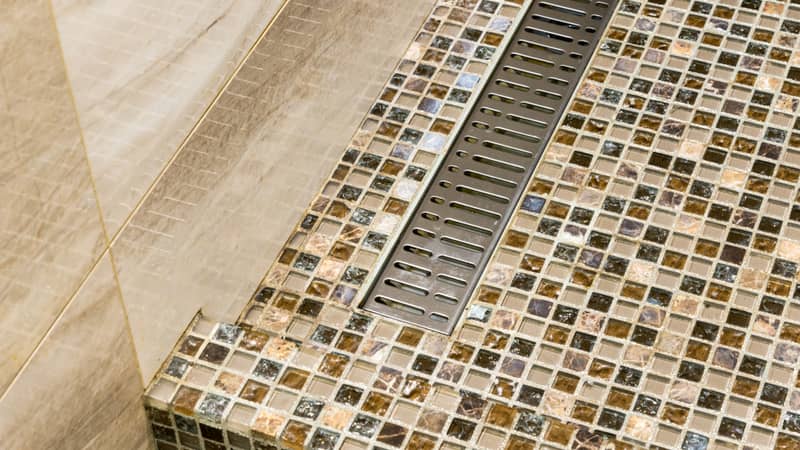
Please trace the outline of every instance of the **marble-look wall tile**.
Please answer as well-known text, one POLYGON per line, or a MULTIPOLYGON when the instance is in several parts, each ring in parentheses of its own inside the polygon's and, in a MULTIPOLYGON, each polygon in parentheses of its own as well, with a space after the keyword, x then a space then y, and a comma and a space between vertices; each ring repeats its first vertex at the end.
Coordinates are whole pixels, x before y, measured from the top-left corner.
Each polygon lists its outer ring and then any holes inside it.
POLYGON ((110 234, 114 235, 172 156, 203 112, 279 8, 284 0, 194 0, 190 1, 132 0, 97 1, 53 0, 55 15, 63 46, 66 64, 72 85, 103 212, 110 234))
POLYGON ((43 0, 0 0, 0 392, 3 392, 79 285, 106 245, 96 199, 92 191, 91 176, 73 103, 49 3, 43 0))
POLYGON ((269 262, 273 260, 285 237, 319 187, 319 180, 329 173, 373 99, 432 6, 432 0, 392 1, 346 0, 317 0, 289 3, 249 59, 152 192, 112 248, 118 261, 122 289, 145 379, 149 379, 182 331, 174 325, 187 323, 200 306, 210 317, 234 319, 253 291, 269 262))
POLYGON ((141 405, 142 380, 138 372, 136 360, 110 258, 107 254, 100 261, 20 375, 0 400, 0 433, 3 449, 81 449, 87 447, 114 449, 147 449, 148 431, 141 405))
POLYGON ((107 450, 112 449, 153 450, 155 446, 146 425, 147 416, 141 396, 137 396, 134 400, 124 407, 115 420, 111 422, 103 429, 85 446, 82 450, 107 450))

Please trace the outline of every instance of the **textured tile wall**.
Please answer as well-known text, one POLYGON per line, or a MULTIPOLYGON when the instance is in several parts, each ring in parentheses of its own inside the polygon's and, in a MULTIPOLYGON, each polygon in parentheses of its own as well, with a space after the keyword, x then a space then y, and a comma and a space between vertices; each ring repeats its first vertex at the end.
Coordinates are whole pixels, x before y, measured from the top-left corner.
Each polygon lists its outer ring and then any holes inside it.
POLYGON ((79 127, 48 2, 44 1, 21 2, 5 1, 0 19, 4 31, 0 36, 0 80, 0 127, 1 131, 0 148, 0 248, 3 263, 0 272, 0 309, 0 392, 5 389, 76 290, 101 253, 106 241, 79 127))
POLYGON ((234 319, 257 286, 264 269, 282 245, 288 229, 300 220, 301 214, 357 126, 362 115, 432 4, 429 0, 402 1, 403 15, 392 12, 401 2, 343 1, 314 1, 289 4, 217 102, 113 246, 123 293, 146 380, 151 377, 182 331, 175 324, 186 324, 201 306, 211 316, 234 319))
POLYGON ((115 448, 145 449, 151 446, 141 405, 142 380, 113 269, 108 255, 97 261, 108 241, 103 229, 85 151, 49 3, 45 1, 0 2, 0 116, 0 159, 0 210, 2 261, 0 276, 0 432, 3 449, 44 448, 80 449, 93 442, 113 444, 115 448), (127 437, 123 442, 114 436, 127 437))
POLYGON ((434 140, 439 100, 458 103, 458 87, 430 81, 464 79, 445 59, 491 33, 482 17, 497 10, 498 1, 440 1, 407 55, 370 111, 357 136, 264 280, 264 285, 237 325, 197 320, 176 347, 147 395, 155 438, 163 449, 187 448, 202 440, 219 448, 355 449, 376 448, 443 449, 728 449, 800 449, 800 191, 800 100, 800 6, 756 0, 717 2, 666 0, 621 2, 599 48, 495 254, 454 333, 448 337, 377 316, 357 308, 370 270, 376 269, 380 252, 395 231, 417 186, 408 181, 418 169, 403 172, 434 140), (436 111, 406 110, 432 105, 436 111), (405 93, 414 100, 397 104, 405 93))
POLYGON ((261 0, 142 1, 120 0, 101 2, 88 2, 73 0, 54 0, 53 4, 55 17, 92 167, 102 210, 110 235, 115 235, 219 90, 282 4, 283 0, 261 0))
POLYGON ((261 265, 272 258, 291 224, 299 219, 301 206, 318 188, 315 178, 327 171, 371 98, 431 4, 423 0, 407 4, 410 13, 391 15, 374 1, 292 3, 229 90, 169 168, 164 166, 279 6, 279 2, 232 1, 228 2, 23 2, 7 0, 0 3, 0 117, 0 160, 0 235, 4 264, 0 276, 0 429, 9 448, 144 448, 151 444, 142 421, 140 361, 150 374, 199 306, 234 317, 257 284, 261 265), (104 251, 162 168, 165 174, 109 254, 104 251), (143 359, 137 359, 127 321, 127 311, 133 315, 143 359), (115 284, 119 267, 122 290, 115 284))
POLYGON ((3 449, 53 448, 66 449, 144 449, 152 447, 146 426, 141 397, 142 382, 113 269, 109 257, 105 256, 89 275, 87 280, 16 380, 0 398, 0 433, 3 437, 3 449))

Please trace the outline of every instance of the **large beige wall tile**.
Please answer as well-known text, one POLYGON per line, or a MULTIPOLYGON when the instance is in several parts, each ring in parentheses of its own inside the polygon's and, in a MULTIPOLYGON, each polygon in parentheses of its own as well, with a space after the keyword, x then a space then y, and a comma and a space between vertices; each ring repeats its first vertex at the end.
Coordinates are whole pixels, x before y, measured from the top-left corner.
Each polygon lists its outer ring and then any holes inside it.
POLYGON ((139 201, 240 61, 278 9, 284 0, 104 0, 100 1, 54 0, 55 15, 95 178, 100 202, 109 231, 112 236, 139 201))
POLYGON ((151 435, 142 397, 138 396, 124 408, 117 417, 101 430, 97 434, 83 449, 88 450, 114 450, 119 449, 152 450, 156 447, 151 435))
POLYGON ((243 307, 289 232, 349 141, 351 135, 432 6, 432 0, 309 0, 289 3, 246 64, 172 164, 113 247, 118 264, 122 289, 145 379, 149 379, 179 336, 181 323, 186 325, 200 306, 211 317, 232 321, 243 307))
POLYGON ((0 0, 0 394, 4 390, 72 295, 106 244, 96 200, 93 194, 90 173, 49 4, 46 0, 0 0))
POLYGON ((99 263, 20 375, 0 400, 0 433, 3 449, 80 449, 100 440, 111 445, 103 448, 119 450, 147 448, 148 429, 143 413, 135 413, 134 409, 141 409, 142 380, 138 372, 136 360, 110 258, 106 254, 99 263), (113 435, 126 436, 126 440, 110 439, 113 435))

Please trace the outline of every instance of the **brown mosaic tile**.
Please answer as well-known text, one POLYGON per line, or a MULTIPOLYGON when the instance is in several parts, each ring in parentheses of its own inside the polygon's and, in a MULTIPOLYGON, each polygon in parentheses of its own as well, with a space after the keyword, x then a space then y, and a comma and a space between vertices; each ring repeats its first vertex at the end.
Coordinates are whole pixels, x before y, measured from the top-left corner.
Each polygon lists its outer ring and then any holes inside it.
POLYGON ((370 448, 637 448, 699 450, 718 448, 800 448, 800 295, 797 287, 800 258, 800 119, 800 41, 800 9, 795 3, 749 0, 716 3, 674 0, 622 1, 491 262, 452 336, 444 336, 368 314, 357 307, 382 256, 454 131, 471 95, 525 1, 443 0, 437 4, 343 156, 236 326, 196 321, 147 392, 153 431, 160 448, 196 448, 201 439, 207 448, 370 448))

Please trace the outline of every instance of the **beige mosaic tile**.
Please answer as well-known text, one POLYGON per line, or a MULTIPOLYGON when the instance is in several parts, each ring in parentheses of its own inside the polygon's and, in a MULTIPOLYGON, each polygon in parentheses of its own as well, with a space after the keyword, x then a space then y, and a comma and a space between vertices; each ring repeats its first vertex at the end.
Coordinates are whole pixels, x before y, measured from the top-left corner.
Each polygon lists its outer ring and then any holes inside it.
POLYGON ((800 317, 797 249, 800 236, 798 117, 800 70, 795 67, 800 6, 754 0, 712 3, 680 0, 622 1, 618 9, 489 266, 452 336, 425 331, 359 310, 370 273, 414 200, 397 187, 413 166, 429 170, 444 147, 426 145, 445 141, 433 129, 446 107, 463 105, 460 83, 473 61, 482 65, 519 10, 529 5, 485 0, 440 1, 415 41, 426 44, 403 61, 328 183, 290 239, 237 326, 198 319, 180 342, 147 393, 154 433, 161 448, 177 448, 194 439, 224 448, 403 448, 426 449, 505 448, 800 449, 800 317), (225 370, 253 381, 257 388, 230 395, 210 383, 225 370), (469 47, 465 68, 447 67, 447 59, 469 47), (416 111, 394 116, 403 105, 416 111), (403 94, 417 97, 404 105, 403 94), (210 375, 195 379, 196 370, 210 375))
POLYGON ((0 395, 0 432, 3 436, 2 447, 8 449, 52 448, 66 449, 82 449, 86 448, 147 449, 153 447, 147 431, 147 419, 143 410, 142 381, 110 258, 106 255, 94 268, 81 288, 9 388, 0 395))
MULTIPOLYGON (((349 304, 368 269, 373 267, 390 234, 395 231, 427 172, 439 157, 456 121, 462 114, 481 77, 488 72, 490 58, 521 8, 516 3, 468 2, 451 5, 447 2, 436 6, 393 75, 325 187, 298 229, 301 234, 291 239, 293 248, 284 251, 267 279, 283 274, 286 284, 322 297, 334 296, 349 304), (345 277, 347 284, 333 285, 339 277, 345 277), (317 271, 313 280, 303 272, 317 271), (295 269, 283 270, 284 264, 295 269)), ((299 439, 331 439, 326 431, 314 438, 302 421, 289 421, 275 410, 295 401, 297 397, 282 390, 269 390, 269 382, 263 379, 241 393, 246 397, 265 401, 272 406, 259 412, 250 405, 230 409, 244 431, 251 424, 264 435, 297 447, 299 439)), ((309 368, 319 362, 322 355, 319 351, 298 351, 297 345, 287 340, 270 340, 266 335, 254 338, 272 358, 284 361, 297 357, 305 364, 274 379, 282 386, 308 390, 323 395, 333 395, 334 382, 313 374, 309 368)), ((346 406, 328 409, 319 419, 333 428, 344 430, 350 427, 355 413, 346 406)), ((199 386, 186 386, 172 392, 174 406, 182 411, 193 410, 201 399, 199 386)), ((259 321, 266 328, 284 331, 291 317, 280 309, 269 309, 259 321)), ((382 439, 391 443, 405 440, 405 429, 391 422, 383 428, 382 439)), ((386 344, 375 340, 376 345, 369 350, 371 358, 405 358, 404 353, 388 355, 386 344)), ((355 332, 340 338, 340 347, 354 352, 363 338, 355 332)), ((310 321, 294 321, 290 326, 293 334, 298 336, 315 332, 310 321)), ((373 375, 374 363, 355 368, 351 376, 365 380, 373 375)), ((416 407, 409 403, 394 413, 398 419, 408 420, 416 414, 416 407)), ((324 363, 332 375, 349 360, 331 356, 324 363)), ((212 347, 206 357, 220 364, 226 356, 220 347, 212 347)), ((331 309, 329 313, 341 326, 349 314, 346 310, 331 309)), ((316 315, 322 307, 322 302, 314 300, 299 307, 316 315)), ((271 378, 279 367, 267 361, 258 370, 271 378)), ((370 400, 377 407, 391 401, 391 397, 374 395, 370 400)), ((410 388, 420 396, 425 396, 431 387, 426 383, 410 388)), ((431 349, 445 350, 447 341, 443 336, 439 340, 430 342, 431 349)), ((256 359, 252 354, 246 358, 245 373, 249 372, 256 359)), ((265 301, 270 288, 262 289, 256 304, 265 301)), ((293 295, 284 299, 296 306, 301 297, 293 295)), ((153 390, 171 389, 168 382, 153 390)), ((350 438, 341 445, 355 445, 350 438)), ((416 435, 414 441, 428 439, 416 435)))
POLYGON ((71 98, 56 31, 52 25, 52 17, 47 1, 4 2, 0 16, 0 54, 3 62, 0 66, 0 182, 0 256, 2 263, 0 275, 0 392, 4 392, 76 290, 107 244, 99 211, 92 189, 92 181, 76 113, 71 98))
POLYGON ((404 2, 410 13, 386 16, 385 11, 399 2, 380 3, 358 0, 339 2, 316 0, 289 3, 192 135, 112 247, 144 377, 149 380, 198 307, 212 316, 234 320, 257 286, 265 268, 276 256, 289 229, 299 221, 304 209, 319 188, 319 181, 329 173, 365 111, 420 23, 432 0, 404 2))

